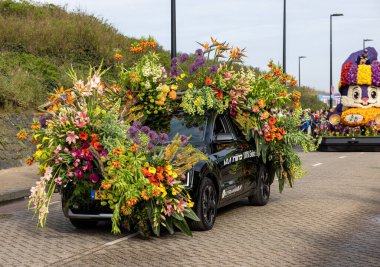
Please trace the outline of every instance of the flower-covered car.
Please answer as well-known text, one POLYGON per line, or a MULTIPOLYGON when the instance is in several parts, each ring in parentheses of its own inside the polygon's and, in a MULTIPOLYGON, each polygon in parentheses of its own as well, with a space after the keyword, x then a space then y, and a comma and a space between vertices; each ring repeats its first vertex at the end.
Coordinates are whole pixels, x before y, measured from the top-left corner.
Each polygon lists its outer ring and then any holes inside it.
MULTIPOLYGON (((70 89, 59 88, 48 100, 46 113, 32 124, 32 141, 36 143, 36 152, 27 162, 38 161, 41 178, 32 189, 29 204, 38 214, 38 225, 45 226, 51 197, 56 188, 61 188, 64 212, 77 227, 96 224, 99 219, 111 218, 113 234, 121 233, 121 227, 135 229, 145 236, 152 233, 159 235, 162 227, 174 234, 174 227, 191 236, 189 225, 196 229, 207 230, 213 226, 217 208, 247 196, 251 204, 266 205, 270 194, 270 186, 276 173, 281 193, 286 184, 293 186, 295 179, 303 177, 300 156, 293 150, 293 146, 301 146, 305 152, 315 149, 312 138, 299 131, 301 110, 299 92, 287 90, 296 84, 296 80, 282 71, 281 67, 269 62, 269 72, 257 73, 251 68, 240 66, 245 51, 211 38, 211 44, 205 43, 192 55, 182 54, 172 59, 170 72, 165 69, 158 55, 151 51, 141 57, 132 67, 126 68, 121 61, 115 66, 119 71, 118 81, 112 85, 101 81, 101 67, 89 75, 87 81, 78 78, 74 71, 69 72, 74 84, 70 89), (295 109, 293 116, 280 116, 282 107, 292 104, 295 109)), ((151 39, 133 47, 130 53, 141 53, 156 46, 151 39)), ((28 131, 22 130, 19 134, 20 139, 28 138, 28 131)), ((116 61, 124 58, 119 52, 115 57, 116 61)))
MULTIPOLYGON (((184 113, 179 113, 169 117, 170 124, 169 139, 173 139, 178 132, 192 137, 188 140, 184 137, 183 142, 189 142, 207 155, 209 161, 202 161, 186 172, 183 182, 184 186, 190 190, 190 194, 195 204, 193 208, 200 221, 190 221, 191 228, 195 230, 207 230, 213 227, 218 208, 247 197, 251 205, 265 205, 268 201, 270 194, 270 187, 274 178, 274 172, 269 172, 268 166, 263 163, 256 152, 255 144, 247 141, 244 136, 231 120, 230 116, 224 114, 220 115, 214 113, 189 119, 184 113)), ((85 227, 95 223, 99 220, 112 218, 111 210, 100 206, 101 196, 100 191, 92 190, 85 203, 72 203, 66 206, 66 200, 70 198, 71 191, 65 188, 63 196, 64 213, 76 227, 85 227)))

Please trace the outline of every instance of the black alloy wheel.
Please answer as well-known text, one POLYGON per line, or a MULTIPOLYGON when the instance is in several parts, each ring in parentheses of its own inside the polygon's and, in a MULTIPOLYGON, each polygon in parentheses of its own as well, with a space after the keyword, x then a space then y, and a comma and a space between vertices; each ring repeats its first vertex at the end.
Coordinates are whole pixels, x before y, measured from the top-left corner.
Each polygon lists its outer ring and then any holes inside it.
POLYGON ((262 164, 259 169, 256 186, 253 190, 253 194, 252 195, 248 197, 249 203, 249 204, 257 206, 262 206, 266 205, 269 200, 270 194, 270 189, 271 181, 270 176, 268 170, 266 166, 262 164))
POLYGON ((201 184, 199 190, 199 194, 195 204, 194 211, 200 220, 201 221, 189 221, 189 225, 192 230, 198 230, 203 231, 212 229, 215 221, 217 210, 217 193, 214 185, 211 179, 206 177, 202 179, 201 184))

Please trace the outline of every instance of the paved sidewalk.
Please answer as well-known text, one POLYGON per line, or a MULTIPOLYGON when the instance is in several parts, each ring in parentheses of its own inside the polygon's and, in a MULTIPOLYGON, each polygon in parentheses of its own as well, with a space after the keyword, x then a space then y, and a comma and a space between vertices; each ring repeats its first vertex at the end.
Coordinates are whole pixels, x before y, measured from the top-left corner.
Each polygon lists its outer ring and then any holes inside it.
POLYGON ((25 197, 29 195, 31 186, 33 186, 39 178, 37 174, 38 170, 37 164, 32 166, 28 166, 12 168, 0 170, 0 203, 3 202, 17 199, 25 197))

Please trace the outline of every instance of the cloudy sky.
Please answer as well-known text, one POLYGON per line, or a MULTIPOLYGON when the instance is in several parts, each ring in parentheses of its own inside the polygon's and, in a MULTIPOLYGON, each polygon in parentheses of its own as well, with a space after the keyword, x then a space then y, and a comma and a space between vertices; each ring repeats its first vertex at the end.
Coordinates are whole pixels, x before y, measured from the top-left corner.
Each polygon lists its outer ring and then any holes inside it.
MULTIPOLYGON (((352 52, 362 49, 362 39, 367 38, 375 40, 366 44, 380 49, 380 0, 287 0, 287 72, 298 77, 298 56, 307 56, 301 63, 301 83, 324 91, 329 91, 329 15, 335 13, 344 13, 343 17, 333 17, 333 78, 335 89, 338 85, 341 64, 352 52)), ((282 62, 282 42, 283 0, 177 0, 177 51, 192 52, 198 47, 195 41, 208 41, 211 35, 220 40, 227 40, 232 44, 247 49, 248 55, 245 62, 250 65, 261 68, 265 68, 268 60, 272 59, 276 62, 282 62)), ((66 6, 68 10, 80 9, 96 16, 104 18, 122 33, 128 36, 138 37, 152 35, 165 49, 170 49, 170 0, 39 0, 39 2, 46 2, 66 6)))

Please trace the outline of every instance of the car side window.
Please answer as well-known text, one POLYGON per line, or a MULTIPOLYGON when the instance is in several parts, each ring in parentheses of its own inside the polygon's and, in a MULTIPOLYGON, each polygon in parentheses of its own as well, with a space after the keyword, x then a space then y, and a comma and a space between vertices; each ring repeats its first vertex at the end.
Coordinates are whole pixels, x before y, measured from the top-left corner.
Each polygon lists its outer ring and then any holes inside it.
POLYGON ((216 120, 215 118, 214 130, 213 131, 215 137, 218 134, 223 133, 227 133, 227 128, 224 122, 223 121, 221 116, 217 116, 216 120))
MULTIPOLYGON (((214 127, 213 131, 214 137, 219 134, 224 133, 231 133, 231 132, 222 116, 217 116, 215 120, 214 127)), ((214 144, 213 147, 215 148, 213 148, 215 152, 218 152, 227 148, 232 147, 236 144, 232 143, 226 143, 224 144, 214 144)))

